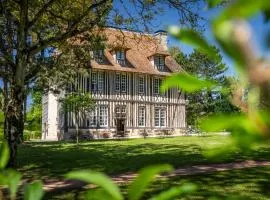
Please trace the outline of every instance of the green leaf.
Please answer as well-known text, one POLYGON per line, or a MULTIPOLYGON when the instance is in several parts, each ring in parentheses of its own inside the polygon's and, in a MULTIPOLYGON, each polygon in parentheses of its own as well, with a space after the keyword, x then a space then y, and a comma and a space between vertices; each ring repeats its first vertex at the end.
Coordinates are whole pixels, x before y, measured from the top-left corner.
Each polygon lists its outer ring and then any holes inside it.
POLYGON ((16 170, 8 169, 10 170, 6 171, 7 175, 6 174, 7 178, 6 184, 8 185, 8 186, 10 193, 11 198, 14 199, 15 199, 18 187, 19 187, 19 183, 21 179, 22 175, 18 172, 14 171, 16 170))
POLYGON ((198 79, 197 77, 182 72, 182 73, 173 74, 173 75, 166 78, 163 82, 160 90, 164 92, 170 88, 177 88, 182 90, 186 92, 194 92, 205 88, 209 88, 214 86, 215 84, 212 82, 211 81, 198 79))
POLYGON ((195 184, 189 183, 187 183, 182 186, 174 187, 173 187, 168 190, 165 191, 161 193, 156 196, 155 196, 150 200, 167 200, 174 199, 179 196, 189 194, 195 192, 197 190, 197 186, 195 184))
POLYGON ((211 8, 212 8, 220 4, 223 0, 207 0, 208 7, 211 8))
POLYGON ((207 55, 211 58, 217 61, 218 61, 219 58, 218 58, 216 50, 211 46, 208 43, 200 34, 195 31, 191 29, 180 29, 179 27, 175 26, 171 26, 168 31, 171 34, 176 38, 180 40, 182 42, 191 45, 195 48, 196 48, 201 52, 207 55))
POLYGON ((44 192, 42 186, 43 185, 41 181, 37 181, 33 183, 26 186, 24 194, 24 200, 38 200, 42 199, 42 198, 44 194, 44 192))
POLYGON ((66 175, 67 178, 70 179, 80 180, 88 183, 92 183, 104 189, 111 197, 111 199, 120 200, 124 199, 123 198, 117 185, 113 183, 113 181, 104 174, 99 172, 97 172, 90 170, 84 170, 80 171, 77 171, 71 172, 66 175))
POLYGON ((128 192, 128 196, 130 200, 139 200, 142 196, 145 190, 149 185, 156 175, 162 172, 168 172, 172 170, 173 168, 169 165, 164 164, 164 165, 149 166, 149 167, 144 168, 140 171, 138 176, 130 186, 128 192))
POLYGON ((6 166, 8 162, 9 158, 9 150, 8 146, 6 142, 4 142, 1 144, 0 151, 0 169, 4 169, 6 166))
POLYGON ((221 22, 222 21, 234 19, 244 18, 248 18, 253 16, 259 12, 263 10, 266 11, 270 9, 270 5, 268 0, 255 0, 257 1, 251 0, 238 0, 231 4, 225 9, 224 10, 216 20, 217 21, 221 22))

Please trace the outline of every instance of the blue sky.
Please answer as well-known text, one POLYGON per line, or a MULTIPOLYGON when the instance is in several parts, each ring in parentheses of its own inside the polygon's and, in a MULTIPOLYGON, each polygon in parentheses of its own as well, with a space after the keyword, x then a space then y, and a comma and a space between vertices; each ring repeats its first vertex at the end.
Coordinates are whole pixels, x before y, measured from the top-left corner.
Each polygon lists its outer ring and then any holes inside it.
MULTIPOLYGON (((270 60, 270 55, 269 48, 267 52, 266 41, 266 36, 267 32, 270 32, 270 22, 265 23, 262 15, 259 14, 248 21, 250 25, 253 33, 252 36, 253 40, 252 43, 257 54, 261 56, 267 56, 270 60)), ((211 25, 210 21, 214 18, 219 15, 220 11, 224 8, 221 7, 209 10, 206 5, 200 2, 199 9, 199 15, 206 19, 206 20, 200 22, 200 25, 204 25, 204 30, 205 28, 204 34, 205 38, 213 45, 217 45, 211 33, 211 25)), ((153 22, 155 27, 151 29, 158 30, 160 29, 165 30, 171 25, 180 25, 179 20, 179 15, 175 9, 163 8, 164 10, 163 14, 157 16, 153 22)), ((178 46, 182 52, 187 54, 191 53, 193 49, 189 46, 183 44, 173 38, 169 36, 168 42, 169 46, 178 46)), ((235 73, 231 59, 222 52, 223 57, 223 61, 229 66, 228 75, 234 75, 235 73)), ((114 3, 114 8, 118 9, 122 13, 126 13, 122 5, 119 0, 115 0, 114 3)), ((132 15, 134 10, 131 5, 129 5, 128 1, 124 1, 126 6, 129 10, 132 15)))
MULTIPOLYGON (((266 37, 266 33, 270 31, 270 22, 265 23, 262 15, 259 14, 248 21, 251 27, 253 35, 252 36, 252 43, 256 52, 258 55, 270 57, 269 49, 267 52, 266 37)), ((204 6, 200 11, 200 15, 204 17, 207 20, 199 23, 202 25, 203 23, 205 26, 204 36, 211 44, 216 45, 216 43, 211 32, 211 25, 210 21, 217 16, 220 12, 220 8, 209 10, 204 6)), ((159 24, 159 29, 165 29, 171 25, 179 25, 177 16, 177 12, 172 9, 168 10, 161 16, 157 20, 159 24)), ((169 37, 169 46, 179 46, 182 52, 187 54, 191 53, 193 49, 189 46, 183 44, 171 37, 169 37)), ((228 75, 234 75, 235 73, 233 69, 233 64, 229 57, 222 53, 224 62, 229 66, 228 75)))

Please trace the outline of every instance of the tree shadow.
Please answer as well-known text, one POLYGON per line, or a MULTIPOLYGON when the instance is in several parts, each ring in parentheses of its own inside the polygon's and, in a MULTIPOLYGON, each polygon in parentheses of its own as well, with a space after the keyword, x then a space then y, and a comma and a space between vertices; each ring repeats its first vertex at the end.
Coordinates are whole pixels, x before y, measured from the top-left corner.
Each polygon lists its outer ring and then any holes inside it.
POLYGON ((120 173, 135 172, 144 167, 149 165, 165 163, 171 164, 175 167, 187 166, 197 164, 229 162, 236 160, 254 159, 259 160, 268 158, 270 148, 261 149, 255 152, 249 152, 245 154, 244 152, 235 152, 222 158, 218 161, 209 159, 204 156, 202 147, 196 144, 171 144, 165 140, 162 142, 157 144, 145 140, 137 142, 115 141, 99 141, 83 143, 77 145, 72 143, 60 142, 39 142, 27 143, 21 146, 18 155, 18 170, 22 172, 26 180, 41 179, 45 181, 48 179, 56 179, 62 176, 69 171, 83 169, 91 169, 104 172, 110 175, 114 175, 120 173))

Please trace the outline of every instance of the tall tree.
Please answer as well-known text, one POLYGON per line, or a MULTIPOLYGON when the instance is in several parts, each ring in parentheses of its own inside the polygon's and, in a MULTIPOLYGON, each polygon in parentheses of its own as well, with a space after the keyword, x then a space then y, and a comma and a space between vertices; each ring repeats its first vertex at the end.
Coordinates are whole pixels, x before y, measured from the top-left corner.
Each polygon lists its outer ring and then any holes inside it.
MULTIPOLYGON (((174 8, 181 13, 180 18, 188 24, 194 24, 197 20, 197 13, 194 8, 201 0, 195 0, 190 3, 182 2, 177 0, 157 1, 148 0, 130 1, 135 7, 127 12, 123 11, 108 15, 113 7, 112 0, 18 0, 0 0, 0 67, 0 75, 7 87, 5 98, 6 105, 4 110, 5 118, 5 134, 7 138, 11 154, 9 164, 9 166, 14 166, 17 152, 17 147, 24 128, 23 106, 26 96, 25 87, 31 82, 37 79, 41 80, 52 85, 51 81, 59 80, 67 75, 58 73, 59 70, 63 70, 57 61, 65 56, 69 49, 78 60, 81 60, 79 56, 80 48, 73 49, 76 45, 74 41, 72 51, 68 46, 70 41, 76 36, 77 40, 81 40, 83 36, 89 39, 96 28, 104 26, 105 24, 123 26, 125 23, 129 25, 138 21, 132 21, 130 16, 135 15, 145 22, 149 22, 157 16, 160 12, 160 7, 167 5, 169 7, 174 8), (47 75, 51 73, 55 75, 54 78, 49 77, 37 78, 42 72, 47 75), (43 59, 48 55, 48 51, 57 49, 58 51, 53 51, 52 59, 43 59)), ((124 8, 128 5, 125 1, 120 1, 124 8)))
POLYGON ((187 110, 187 119, 188 125, 196 125, 198 119, 203 116, 209 115, 215 113, 233 112, 239 110, 234 106, 233 106, 230 100, 231 96, 230 84, 231 84, 233 78, 225 76, 225 74, 228 68, 223 62, 222 64, 222 58, 217 49, 215 49, 219 58, 217 62, 204 54, 199 52, 200 51, 195 50, 188 56, 182 53, 179 49, 174 47, 170 49, 172 54, 175 58, 178 63, 182 66, 185 71, 200 78, 206 79, 218 83, 218 85, 222 86, 229 89, 221 91, 213 89, 207 89, 197 92, 189 94, 185 97, 188 101, 187 110))

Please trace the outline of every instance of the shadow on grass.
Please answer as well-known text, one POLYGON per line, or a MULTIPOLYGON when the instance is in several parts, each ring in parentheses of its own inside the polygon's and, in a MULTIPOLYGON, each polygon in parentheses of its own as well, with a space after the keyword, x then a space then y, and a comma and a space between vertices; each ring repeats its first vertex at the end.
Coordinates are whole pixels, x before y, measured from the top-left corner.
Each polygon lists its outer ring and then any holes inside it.
POLYGON ((161 192, 174 186, 179 186, 187 182, 195 183, 198 187, 198 190, 187 197, 180 199, 207 199, 211 197, 217 197, 220 199, 228 199, 228 197, 234 197, 234 199, 255 199, 253 200, 262 199, 270 199, 270 167, 257 167, 259 168, 254 168, 237 170, 233 170, 200 175, 186 176, 169 179, 156 182, 149 191, 146 193, 145 198, 152 196, 161 192))
MULTIPOLYGON (((23 172, 24 178, 29 180, 38 179, 46 180, 60 177, 69 171, 81 169, 92 169, 104 172, 111 175, 120 173, 136 171, 146 166, 154 164, 167 163, 177 167, 197 164, 216 163, 217 161, 211 160, 204 157, 203 152, 204 146, 192 138, 192 141, 186 142, 184 138, 180 139, 171 138, 162 140, 156 139, 117 141, 97 141, 77 144, 62 142, 38 142, 26 143, 20 147, 18 158, 18 170, 23 172)), ((247 159, 264 160, 269 157, 270 147, 268 148, 261 148, 257 151, 248 153, 238 152, 224 156, 217 162, 224 162, 239 161, 247 159)))

